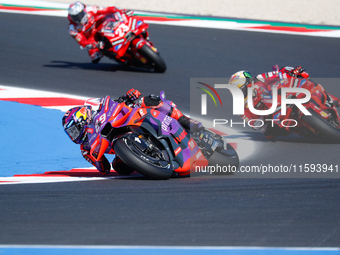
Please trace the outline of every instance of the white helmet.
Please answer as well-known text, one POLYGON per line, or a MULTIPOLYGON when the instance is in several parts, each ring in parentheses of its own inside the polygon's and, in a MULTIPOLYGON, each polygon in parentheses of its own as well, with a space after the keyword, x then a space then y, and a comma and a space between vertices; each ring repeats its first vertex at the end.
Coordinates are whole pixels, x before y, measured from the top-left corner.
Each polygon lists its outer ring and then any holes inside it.
POLYGON ((73 3, 69 6, 68 12, 70 19, 74 22, 82 25, 86 24, 88 20, 85 10, 85 5, 82 3, 78 1, 73 3))
POLYGON ((229 82, 230 85, 234 85, 241 89, 242 91, 245 96, 247 95, 247 85, 252 82, 252 77, 250 73, 248 71, 242 70, 243 71, 239 71, 233 74, 230 79, 229 82))

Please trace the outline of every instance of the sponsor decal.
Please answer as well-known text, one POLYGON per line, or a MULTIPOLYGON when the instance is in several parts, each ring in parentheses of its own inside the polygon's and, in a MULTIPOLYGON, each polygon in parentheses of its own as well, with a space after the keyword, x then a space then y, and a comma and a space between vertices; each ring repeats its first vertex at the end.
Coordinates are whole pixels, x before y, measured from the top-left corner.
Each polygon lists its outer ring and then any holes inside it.
POLYGON ((132 25, 131 29, 134 30, 136 27, 136 19, 133 19, 132 25))
POLYGON ((137 23, 136 28, 137 28, 144 22, 140 20, 139 20, 137 23))
POLYGON ((117 51, 122 47, 122 44, 118 44, 120 45, 115 46, 114 50, 117 51))
POLYGON ((303 86, 306 82, 308 80, 304 79, 302 80, 301 81, 299 87, 303 87, 303 86))
POLYGON ((214 141, 213 146, 212 144, 211 148, 214 152, 217 147, 219 143, 218 141, 214 141))
POLYGON ((175 156, 176 156, 182 151, 181 147, 179 147, 173 152, 175 152, 175 156))
POLYGON ((156 118, 157 117, 159 117, 157 116, 161 113, 160 112, 153 109, 151 109, 150 114, 151 112, 152 116, 156 118))
POLYGON ((329 116, 326 112, 322 111, 320 113, 322 117, 326 118, 330 117, 329 116))
POLYGON ((195 148, 196 144, 196 142, 192 139, 194 138, 191 138, 188 143, 188 148, 189 146, 190 150, 193 150, 195 148))
POLYGON ((87 133, 93 134, 94 130, 91 128, 87 128, 87 133))
POLYGON ((184 129, 178 137, 175 137, 175 139, 179 142, 180 142, 184 139, 186 138, 187 134, 187 133, 184 129))
POLYGON ((123 42, 124 42, 124 39, 120 39, 120 40, 115 41, 111 43, 112 45, 113 46, 114 46, 123 42))
POLYGON ((294 82, 293 87, 297 87, 299 82, 299 79, 294 79, 294 82))
POLYGON ((171 131, 170 130, 169 126, 170 126, 172 119, 171 117, 167 116, 166 115, 162 122, 162 126, 161 124, 163 130, 167 132, 171 131))
MULTIPOLYGON (((201 97, 202 106, 201 109, 201 113, 202 115, 206 115, 207 113, 207 96, 206 94, 202 94, 201 97)), ((211 86, 207 84, 199 82, 199 84, 201 84, 205 86, 215 93, 215 94, 219 100, 219 101, 222 107, 222 101, 219 95, 215 89, 211 86)), ((211 92, 206 89, 198 87, 197 88, 202 90, 208 94, 213 100, 215 104, 216 107, 217 105, 216 101, 215 99, 211 92)))
POLYGON ((108 98, 107 96, 105 103, 105 112, 108 111, 110 100, 109 96, 108 98))
POLYGON ((141 108, 140 110, 139 108, 139 114, 141 117, 145 115, 146 113, 146 111, 145 110, 141 108))

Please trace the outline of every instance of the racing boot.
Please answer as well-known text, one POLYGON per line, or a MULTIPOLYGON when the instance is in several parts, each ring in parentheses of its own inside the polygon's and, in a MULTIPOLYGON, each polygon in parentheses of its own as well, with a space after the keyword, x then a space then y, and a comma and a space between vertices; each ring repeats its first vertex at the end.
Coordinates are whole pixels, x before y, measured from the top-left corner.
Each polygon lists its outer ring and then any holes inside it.
POLYGON ((98 48, 94 49, 89 50, 89 52, 88 52, 90 56, 91 60, 91 61, 93 64, 97 64, 101 59, 103 57, 103 53, 99 51, 99 49, 98 48))
POLYGON ((332 105, 336 106, 334 107, 339 107, 340 105, 340 99, 334 96, 327 92, 326 91, 327 96, 331 99, 329 100, 332 101, 332 105))

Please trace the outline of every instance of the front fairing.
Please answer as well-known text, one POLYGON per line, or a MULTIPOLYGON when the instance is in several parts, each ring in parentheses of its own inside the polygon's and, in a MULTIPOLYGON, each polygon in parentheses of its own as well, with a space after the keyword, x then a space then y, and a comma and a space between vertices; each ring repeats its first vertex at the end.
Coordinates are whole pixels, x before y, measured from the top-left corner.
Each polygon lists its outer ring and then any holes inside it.
POLYGON ((96 114, 94 114, 92 121, 87 127, 87 131, 88 141, 91 148, 91 154, 95 156, 96 154, 100 156, 100 152, 104 153, 108 153, 112 152, 112 137, 110 137, 110 133, 112 130, 112 128, 119 128, 125 126, 125 123, 128 122, 133 115, 136 110, 125 105, 125 103, 119 103, 112 101, 108 95, 107 97, 103 98, 101 102, 100 107, 96 114), (108 147, 103 150, 103 144, 104 144, 108 147))

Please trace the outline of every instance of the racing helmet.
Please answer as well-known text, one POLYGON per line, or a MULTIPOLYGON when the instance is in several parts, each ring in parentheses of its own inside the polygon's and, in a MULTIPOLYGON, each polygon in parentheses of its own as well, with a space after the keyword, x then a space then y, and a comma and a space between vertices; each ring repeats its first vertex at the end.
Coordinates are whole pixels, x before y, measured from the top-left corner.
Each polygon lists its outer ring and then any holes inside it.
POLYGON ((250 84, 252 80, 252 76, 251 75, 248 71, 244 70, 236 72, 232 75, 229 81, 229 84, 232 85, 236 86, 241 89, 244 95, 246 96, 247 94, 247 88, 248 84, 250 84))
POLYGON ((68 14, 70 19, 74 22, 82 25, 86 24, 88 20, 85 9, 86 6, 82 3, 78 1, 71 4, 68 9, 68 14))
POLYGON ((74 143, 78 144, 82 144, 85 139, 86 135, 86 125, 90 124, 92 119, 92 107, 90 106, 81 106, 79 107, 75 107, 66 112, 62 119, 62 123, 64 130, 66 133, 74 143))

